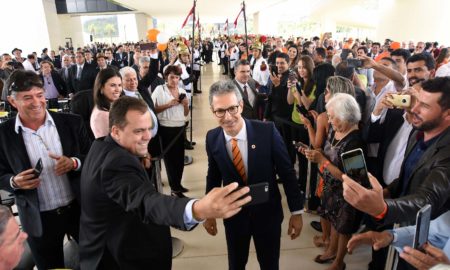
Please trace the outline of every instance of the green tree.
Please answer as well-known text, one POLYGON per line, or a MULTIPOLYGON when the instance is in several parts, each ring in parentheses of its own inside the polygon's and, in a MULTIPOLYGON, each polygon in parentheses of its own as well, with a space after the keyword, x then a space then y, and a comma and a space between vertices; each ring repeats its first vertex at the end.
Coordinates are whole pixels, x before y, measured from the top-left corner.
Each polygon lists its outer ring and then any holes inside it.
POLYGON ((109 35, 111 44, 112 44, 112 37, 113 35, 116 31, 115 25, 111 23, 109 23, 104 26, 104 31, 109 35))

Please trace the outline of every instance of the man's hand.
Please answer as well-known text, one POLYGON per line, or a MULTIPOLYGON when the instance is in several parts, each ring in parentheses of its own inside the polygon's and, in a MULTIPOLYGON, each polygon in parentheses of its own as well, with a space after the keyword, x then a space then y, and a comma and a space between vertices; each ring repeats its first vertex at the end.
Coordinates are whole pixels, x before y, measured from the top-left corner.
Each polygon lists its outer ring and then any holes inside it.
POLYGON ((193 215, 196 220, 201 220, 215 218, 228 218, 233 216, 238 213, 241 209, 241 207, 251 201, 251 197, 247 196, 244 198, 238 199, 245 195, 249 192, 249 187, 244 187, 236 191, 238 184, 234 182, 222 188, 215 188, 210 191, 207 195, 198 201, 193 204, 193 215))
POLYGON ((368 214, 375 217, 384 211, 385 203, 383 197, 383 190, 377 179, 369 173, 369 180, 373 189, 367 189, 349 177, 345 173, 343 176, 343 193, 344 199, 354 207, 359 210, 368 214))
POLYGON ((277 87, 281 84, 281 74, 276 75, 272 73, 270 73, 270 78, 274 86, 277 87))
POLYGON ((440 263, 450 264, 450 260, 449 259, 442 250, 435 247, 427 243, 424 247, 425 253, 407 246, 403 249, 404 251, 399 256, 413 266, 419 270, 429 269, 436 265, 440 263))
POLYGON ((56 162, 56 164, 54 168, 55 174, 58 176, 60 176, 74 169, 74 164, 72 159, 63 155, 64 156, 60 156, 50 153, 49 152, 49 157, 55 160, 56 162))
POLYGON ((33 174, 33 169, 29 169, 24 171, 13 177, 13 181, 16 186, 16 188, 21 189, 34 189, 38 187, 40 183, 40 179, 35 177, 34 172, 33 174))
POLYGON ((293 240, 297 238, 300 234, 302 229, 303 223, 301 214, 297 214, 299 215, 291 215, 289 222, 288 233, 291 237, 291 240, 293 240))
POLYGON ((394 107, 390 99, 392 94, 393 93, 386 93, 381 97, 380 101, 374 109, 372 113, 376 116, 382 115, 381 114, 384 109, 393 109, 394 107))
POLYGON ((381 232, 369 231, 364 233, 354 235, 349 241, 347 245, 347 247, 349 254, 351 254, 355 248, 359 246, 364 244, 373 246, 374 250, 378 250, 387 246, 393 241, 393 236, 390 232, 386 231, 381 232))
POLYGON ((213 236, 215 236, 217 233, 218 232, 217 229, 216 219, 206 219, 206 220, 203 224, 204 227, 208 233, 209 234, 213 236))
POLYGON ((374 68, 377 64, 375 60, 370 57, 363 55, 358 56, 358 57, 361 61, 362 59, 363 65, 363 67, 366 68, 374 68))

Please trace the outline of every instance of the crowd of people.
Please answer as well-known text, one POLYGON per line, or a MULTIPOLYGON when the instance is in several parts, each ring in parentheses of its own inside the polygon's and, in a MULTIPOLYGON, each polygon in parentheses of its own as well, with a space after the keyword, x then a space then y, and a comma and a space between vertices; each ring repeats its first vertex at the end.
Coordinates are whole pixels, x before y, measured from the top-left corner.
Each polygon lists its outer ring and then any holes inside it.
POLYGON ((250 36, 248 40, 240 36, 222 37, 201 41, 173 38, 164 51, 159 51, 155 43, 93 44, 80 48, 60 48, 59 53, 44 48, 40 57, 34 52, 22 58, 22 50, 16 48, 1 55, 0 68, 2 106, 8 113, 0 127, 0 188, 14 194, 23 234, 6 210, 0 208, 0 264, 11 270, 18 259, 6 252, 19 254, 26 238, 38 270, 64 267, 63 241, 66 234, 79 243, 81 269, 142 269, 151 265, 161 269, 171 269, 170 226, 189 231, 201 222, 210 235, 217 235, 216 218, 224 218, 228 255, 229 269, 246 269, 250 238, 254 239, 260 269, 279 269, 282 212, 281 195, 277 184, 282 182, 291 214, 288 231, 292 240, 300 236, 305 194, 310 198, 304 208, 320 215, 320 221, 311 224, 322 233, 310 240, 324 251, 313 259, 317 264, 329 264, 328 270, 346 269, 344 257, 360 244, 374 245, 368 269, 385 269, 389 244, 401 251, 397 269, 428 269, 440 263, 450 264, 449 220, 450 122, 450 51, 436 42, 397 42, 387 39, 382 43, 349 38, 340 42, 325 35, 309 39, 250 36), (195 143, 187 140, 191 95, 202 93, 198 86, 202 65, 214 63, 214 49, 225 79, 215 83, 208 89, 211 111, 219 126, 205 134, 208 165, 205 197, 199 200, 186 198, 187 189, 181 182, 185 163, 185 149, 192 149, 195 143), (432 208, 432 221, 428 244, 420 251, 407 247, 416 213, 428 203, 432 208), (372 189, 365 188, 360 179, 351 179, 345 172, 342 154, 356 149, 363 150, 372 189), (152 158, 162 155, 172 196, 159 195, 154 183, 155 165, 152 158), (238 185, 243 186, 266 185, 270 196, 262 203, 240 208, 251 199, 242 197, 248 187, 228 195, 238 185), (39 161, 44 165, 40 173, 33 169, 39 161), (3 248, 13 242, 17 244, 13 249, 3 248), (368 232, 358 234, 363 224, 368 232), (71 103, 69 107, 61 107, 62 101, 71 103))

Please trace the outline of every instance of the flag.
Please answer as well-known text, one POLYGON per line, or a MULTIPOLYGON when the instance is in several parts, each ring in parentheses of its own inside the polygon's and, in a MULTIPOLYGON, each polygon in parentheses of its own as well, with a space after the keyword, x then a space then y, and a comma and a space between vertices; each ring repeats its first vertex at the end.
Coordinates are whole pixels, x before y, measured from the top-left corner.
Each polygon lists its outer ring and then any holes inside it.
POLYGON ((200 26, 199 19, 199 17, 198 17, 196 25, 196 28, 200 26))
POLYGON ((194 10, 194 6, 193 6, 190 11, 183 23, 181 28, 183 29, 184 27, 187 23, 189 19, 193 14, 194 10))
POLYGON ((227 31, 228 27, 228 19, 227 19, 224 26, 224 31, 227 31))
POLYGON ((234 22, 234 26, 236 29, 237 25, 238 19, 241 14, 244 10, 244 8, 241 8, 241 9, 236 18, 234 22))

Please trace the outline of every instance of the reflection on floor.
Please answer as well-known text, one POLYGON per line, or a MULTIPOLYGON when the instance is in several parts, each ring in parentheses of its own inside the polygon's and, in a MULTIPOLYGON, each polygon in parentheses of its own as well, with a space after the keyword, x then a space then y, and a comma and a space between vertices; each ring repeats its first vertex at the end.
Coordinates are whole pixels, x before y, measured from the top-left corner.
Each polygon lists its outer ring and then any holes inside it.
MULTIPOLYGON (((195 95, 193 103, 193 140, 197 143, 194 150, 185 151, 194 158, 194 163, 185 167, 183 181, 183 185, 191 190, 186 195, 190 197, 200 197, 204 194, 207 168, 207 159, 205 149, 205 135, 208 130, 217 126, 210 109, 208 102, 208 90, 210 85, 221 78, 226 78, 221 73, 216 62, 203 66, 201 94, 195 95)), ((223 225, 219 220, 218 225, 219 234, 214 237, 207 234, 201 225, 191 232, 182 232, 172 228, 172 235, 182 240, 184 244, 184 248, 180 255, 173 260, 173 270, 210 269, 220 270, 228 269, 226 244, 223 225)), ((280 269, 284 270, 297 269, 311 270, 316 269, 325 269, 330 265, 321 265, 314 262, 314 257, 323 251, 313 245, 312 238, 316 233, 308 224, 313 220, 319 220, 318 216, 307 214, 303 214, 303 229, 299 238, 291 241, 287 234, 287 218, 283 222, 282 228, 280 269)), ((356 250, 353 255, 347 255, 345 261, 349 270, 356 270, 367 269, 367 264, 370 260, 370 248, 366 246, 356 250)), ((255 251, 252 243, 247 269, 259 269, 255 251)), ((163 169, 162 176, 165 186, 165 194, 169 192, 165 171, 163 169)), ((285 217, 290 217, 287 208, 286 202, 283 198, 283 205, 285 212, 285 217)))

